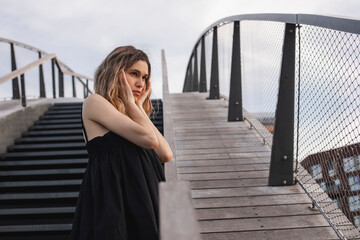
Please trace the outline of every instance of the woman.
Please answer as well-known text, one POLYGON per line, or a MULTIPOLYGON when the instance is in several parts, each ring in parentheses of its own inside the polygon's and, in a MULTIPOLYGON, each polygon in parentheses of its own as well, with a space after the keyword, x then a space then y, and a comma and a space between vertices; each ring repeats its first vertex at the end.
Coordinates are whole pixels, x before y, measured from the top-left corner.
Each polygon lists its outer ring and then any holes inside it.
POLYGON ((158 213, 158 183, 165 180, 161 163, 168 162, 172 157, 172 152, 168 144, 161 134, 152 123, 148 117, 152 109, 150 100, 151 86, 150 80, 151 68, 147 55, 143 52, 131 46, 117 48, 111 52, 96 70, 94 87, 95 92, 84 101, 82 114, 83 130, 89 157, 88 165, 83 180, 76 208, 71 235, 71 239, 109 239, 150 240, 159 238, 158 213))

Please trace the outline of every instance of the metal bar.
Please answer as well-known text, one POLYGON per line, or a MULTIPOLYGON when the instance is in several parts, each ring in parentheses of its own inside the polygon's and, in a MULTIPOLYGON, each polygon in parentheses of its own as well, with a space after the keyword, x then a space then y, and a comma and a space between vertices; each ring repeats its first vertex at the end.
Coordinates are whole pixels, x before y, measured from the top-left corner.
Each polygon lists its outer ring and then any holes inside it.
POLYGON ((275 118, 275 125, 273 139, 269 177, 269 181, 268 183, 270 186, 293 185, 293 156, 294 134, 294 108, 295 74, 295 49, 296 43, 295 39, 296 31, 296 24, 286 24, 283 51, 281 70, 279 85, 279 90, 277 106, 275 118))
POLYGON ((53 95, 54 100, 56 97, 56 89, 55 74, 55 59, 53 59, 51 60, 52 72, 52 79, 53 95))
POLYGON ((86 86, 84 83, 83 88, 83 97, 85 100, 86 96, 86 86))
POLYGON ((89 85, 88 83, 89 83, 88 79, 87 78, 86 81, 86 97, 88 97, 89 91, 89 87, 88 89, 89 85))
MULTIPOLYGON (((16 77, 12 79, 12 86, 13 94, 12 99, 20 99, 20 97, 19 82, 18 77, 16 77)), ((16 62, 14 47, 14 44, 12 43, 10 43, 11 53, 11 63, 12 71, 15 71, 17 69, 16 62)))
POLYGON ((191 57, 189 69, 189 78, 188 85, 189 83, 188 88, 188 92, 194 91, 193 90, 193 79, 194 81, 193 76, 193 57, 191 57))
MULTIPOLYGON (((40 98, 46 98, 46 94, 45 87, 44 78, 43 67, 41 63, 39 66, 39 82, 40 94, 40 98)), ((40 60, 42 57, 42 53, 40 51, 38 52, 39 58, 40 60)))
POLYGON ((210 90, 209 99, 219 99, 220 96, 219 91, 219 80, 218 53, 217 34, 217 28, 215 25, 213 32, 213 37, 212 56, 211 70, 210 85, 210 90))
POLYGON ((64 97, 64 76, 60 68, 58 68, 59 80, 58 78, 59 84, 59 97, 64 97))
POLYGON ((242 104, 242 87, 241 70, 240 35, 240 22, 235 20, 234 25, 233 37, 232 56, 231 70, 230 87, 229 100, 228 117, 228 121, 243 121, 242 104))
POLYGON ((20 78, 21 80, 21 98, 22 106, 25 107, 26 107, 26 98, 25 85, 25 81, 24 74, 21 74, 20 78))
POLYGON ((193 82, 192 89, 194 91, 198 91, 198 63, 197 50, 197 46, 195 46, 194 51, 194 68, 193 79, 192 84, 193 82))
POLYGON ((201 39, 201 51, 200 68, 200 85, 199 92, 207 92, 206 75, 206 66, 205 49, 205 44, 204 35, 201 39))
POLYGON ((76 98, 76 91, 75 82, 75 78, 73 74, 72 77, 72 85, 73 93, 73 97, 76 98))

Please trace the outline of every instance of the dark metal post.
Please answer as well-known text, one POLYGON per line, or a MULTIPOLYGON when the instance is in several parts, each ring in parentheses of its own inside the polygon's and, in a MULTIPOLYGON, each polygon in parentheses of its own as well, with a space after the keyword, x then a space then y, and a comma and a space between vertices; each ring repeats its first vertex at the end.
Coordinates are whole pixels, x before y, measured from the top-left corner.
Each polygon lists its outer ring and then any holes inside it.
POLYGON ((73 97, 76 98, 76 91, 75 82, 75 78, 76 77, 72 76, 72 85, 73 93, 73 97))
MULTIPOLYGON (((12 99, 20 99, 20 96, 19 81, 17 76, 16 78, 12 79, 12 86, 13 94, 12 99)), ((11 63, 12 71, 15 71, 17 69, 16 62, 14 47, 13 43, 10 43, 11 53, 11 63)))
POLYGON ((188 91, 189 92, 193 91, 193 67, 192 69, 193 63, 193 55, 190 60, 189 72, 188 91))
POLYGON ((204 36, 202 36, 201 41, 201 52, 200 69, 200 85, 199 92, 207 92, 206 77, 206 67, 205 50, 205 43, 204 36))
POLYGON ((194 91, 198 91, 198 63, 197 50, 197 46, 195 46, 194 53, 194 70, 193 79, 192 84, 193 82, 192 89, 194 91))
POLYGON ((89 91, 89 82, 87 78, 86 80, 86 97, 88 97, 89 91))
POLYGON ((217 99, 220 97, 219 90, 219 76, 218 57, 218 53, 217 34, 217 26, 215 26, 213 32, 213 37, 212 56, 211 70, 210 85, 210 92, 209 99, 217 99))
MULTIPOLYGON (((44 78, 43 67, 41 63, 39 66, 39 80, 40 94, 40 98, 46 98, 46 94, 45 87, 44 78)), ((38 52, 39 56, 39 59, 41 59, 42 55, 40 51, 38 52)))
POLYGON ((52 72, 52 79, 53 95, 54 100, 56 97, 56 89, 55 74, 55 59, 53 59, 51 60, 52 72))
POLYGON ((286 24, 283 51, 281 71, 279 86, 278 102, 277 105, 271 157, 269 180, 269 186, 292 185, 293 183, 293 159, 294 125, 294 100, 295 78, 295 43, 296 45, 295 36, 296 35, 295 28, 296 28, 295 24, 286 24))
POLYGON ((87 85, 83 84, 83 94, 84 100, 86 97, 86 86, 87 85))
POLYGON ((26 107, 26 98, 25 85, 25 81, 24 74, 21 74, 20 78, 21 80, 21 96, 22 106, 25 107, 26 107))
POLYGON ((59 97, 64 97, 64 75, 61 70, 59 66, 58 67, 58 71, 59 77, 58 82, 59 80, 59 97))
POLYGON ((185 79, 183 87, 183 92, 187 92, 188 90, 189 75, 189 67, 190 63, 189 61, 186 71, 185 79))
POLYGON ((230 86, 229 100, 228 117, 228 121, 243 121, 242 106, 242 92, 241 65, 240 32, 240 22, 235 20, 234 25, 232 55, 231 73, 230 86))

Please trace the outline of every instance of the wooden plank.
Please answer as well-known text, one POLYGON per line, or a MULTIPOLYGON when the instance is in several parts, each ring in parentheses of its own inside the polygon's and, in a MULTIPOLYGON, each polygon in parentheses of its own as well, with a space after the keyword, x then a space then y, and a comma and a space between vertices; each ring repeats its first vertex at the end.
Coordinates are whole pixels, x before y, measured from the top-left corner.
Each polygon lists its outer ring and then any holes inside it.
POLYGON ((221 166, 212 166, 184 167, 178 167, 178 173, 202 173, 221 172, 242 171, 256 171, 261 170, 265 171, 269 169, 269 164, 238 164, 240 165, 232 164, 227 164, 229 165, 221 166))
POLYGON ((268 171, 255 171, 251 172, 233 172, 213 173, 206 173, 186 174, 179 174, 178 179, 183 181, 202 180, 206 180, 227 179, 235 179, 256 178, 261 178, 268 177, 268 171))
POLYGON ((261 206, 280 205, 292 203, 292 204, 296 204, 307 203, 311 206, 311 201, 304 192, 299 194, 281 195, 272 195, 266 196, 266 201, 264 201, 264 196, 256 196, 234 197, 210 198, 193 199, 193 204, 195 208, 205 208, 226 207, 230 207, 253 206, 261 206))
POLYGON ((243 187, 256 186, 267 186, 268 182, 268 178, 260 178, 256 179, 244 179, 224 180, 214 180, 194 181, 190 181, 191 189, 206 189, 210 188, 214 189, 219 188, 243 187))
POLYGON ((270 158, 239 158, 237 159, 215 159, 205 160, 185 161, 181 161, 177 163, 178 167, 193 166, 219 166, 229 164, 253 164, 270 163, 270 158))
POLYGON ((249 153, 254 152, 268 152, 268 149, 264 148, 256 147, 249 146, 250 147, 225 148, 221 148, 201 149, 187 149, 177 150, 176 152, 179 156, 182 155, 195 155, 213 153, 238 153, 245 152, 249 153))
POLYGON ((249 218, 272 217, 286 216, 309 215, 320 215, 322 214, 318 211, 311 210, 309 204, 298 204, 296 205, 288 204, 286 205, 265 206, 245 207, 235 207, 225 208, 203 209, 196 209, 196 215, 198 220, 205 220, 228 219, 244 219, 249 218))
POLYGON ((334 231, 331 227, 309 227, 311 228, 283 229, 279 230, 261 231, 250 231, 238 232, 216 233, 206 233, 201 235, 204 240, 224 240, 224 239, 228 240, 251 239, 259 239, 274 240, 285 239, 308 240, 319 240, 328 239, 326 240, 335 239, 339 239, 334 231))
POLYGON ((264 196, 286 194, 298 194, 303 192, 301 188, 296 185, 289 186, 273 187, 265 186, 240 188, 232 188, 212 189, 196 190, 192 190, 192 196, 195 200, 195 198, 210 198, 223 197, 246 196, 264 196))
POLYGON ((273 217, 261 218, 235 219, 216 220, 204 221, 199 221, 200 226, 200 230, 202 233, 219 232, 242 231, 274 230, 285 229, 293 229, 315 227, 328 227, 329 225, 324 219, 322 215, 301 215, 299 216, 294 216, 276 217, 276 221, 273 217))

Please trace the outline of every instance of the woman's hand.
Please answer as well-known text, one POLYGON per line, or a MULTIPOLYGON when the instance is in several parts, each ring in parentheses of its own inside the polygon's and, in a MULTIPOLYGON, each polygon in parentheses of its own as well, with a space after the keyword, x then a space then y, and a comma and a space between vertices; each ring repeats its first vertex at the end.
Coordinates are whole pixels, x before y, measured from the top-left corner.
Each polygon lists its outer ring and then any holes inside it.
POLYGON ((133 94, 130 86, 127 81, 125 71, 123 70, 121 70, 119 79, 120 89, 119 95, 120 98, 126 106, 129 103, 133 103, 135 102, 133 94))
POLYGON ((141 95, 137 98, 136 103, 137 106, 142 107, 144 102, 147 97, 151 92, 151 83, 152 82, 148 81, 147 89, 144 91, 143 91, 141 95))

